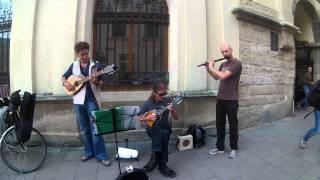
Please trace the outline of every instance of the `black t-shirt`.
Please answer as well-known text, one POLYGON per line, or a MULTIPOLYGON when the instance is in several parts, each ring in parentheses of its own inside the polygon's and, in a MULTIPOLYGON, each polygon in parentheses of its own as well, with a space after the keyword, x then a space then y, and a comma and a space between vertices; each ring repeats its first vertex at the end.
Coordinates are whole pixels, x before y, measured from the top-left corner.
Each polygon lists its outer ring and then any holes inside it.
POLYGON ((157 113, 157 114, 161 111, 165 110, 162 114, 162 116, 159 116, 159 117, 155 123, 156 127, 158 125, 165 128, 171 129, 171 127, 168 120, 169 114, 169 110, 167 109, 166 108, 168 104, 172 102, 172 99, 168 97, 166 97, 160 102, 156 102, 149 99, 141 106, 140 110, 139 115, 141 115, 147 112, 152 111, 156 111, 157 113))

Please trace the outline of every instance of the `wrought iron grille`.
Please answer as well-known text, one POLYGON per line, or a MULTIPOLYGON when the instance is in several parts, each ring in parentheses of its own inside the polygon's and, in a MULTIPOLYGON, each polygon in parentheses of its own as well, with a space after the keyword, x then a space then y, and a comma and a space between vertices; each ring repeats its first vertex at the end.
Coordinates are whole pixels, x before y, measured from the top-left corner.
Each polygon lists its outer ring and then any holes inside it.
POLYGON ((93 58, 97 59, 102 64, 114 64, 120 68, 119 72, 114 76, 104 76, 107 85, 141 85, 150 84, 158 80, 168 81, 168 31, 169 17, 167 5, 165 0, 98 0, 95 8, 94 25, 94 31, 93 58))
POLYGON ((9 84, 9 59, 10 39, 11 26, 12 18, 12 13, 11 2, 8 0, 0 0, 0 85, 5 84, 9 84))
POLYGON ((278 33, 276 32, 272 32, 271 30, 270 34, 271 44, 270 43, 271 47, 271 51, 278 51, 279 47, 279 42, 278 33))

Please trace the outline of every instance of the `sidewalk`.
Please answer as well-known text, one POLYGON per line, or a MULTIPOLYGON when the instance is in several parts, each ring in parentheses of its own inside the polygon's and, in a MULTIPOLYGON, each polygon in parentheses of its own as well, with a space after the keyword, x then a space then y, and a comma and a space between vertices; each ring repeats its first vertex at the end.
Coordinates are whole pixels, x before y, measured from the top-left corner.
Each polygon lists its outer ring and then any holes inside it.
MULTIPOLYGON (((313 115, 306 119, 302 119, 306 112, 304 111, 295 112, 296 115, 279 121, 263 124, 255 127, 242 130, 239 133, 239 150, 237 158, 232 160, 228 158, 229 147, 226 141, 226 153, 212 156, 208 154, 208 150, 214 147, 215 141, 215 137, 208 137, 206 146, 201 148, 182 152, 175 151, 173 144, 170 149, 169 162, 169 167, 173 168, 178 173, 175 179, 184 180, 270 180, 320 180, 320 136, 316 136, 309 140, 307 149, 301 150, 299 146, 300 137, 314 124, 313 115)), ((81 148, 68 148, 58 149, 50 148, 44 165, 37 171, 32 173, 21 175, 9 170, 0 159, 0 180, 105 180, 112 180, 116 178, 119 172, 117 161, 112 161, 112 167, 105 167, 101 165, 95 160, 92 159, 85 163, 80 162, 81 148)), ((140 161, 131 160, 127 161, 121 160, 122 170, 126 166, 130 165, 141 168, 147 161, 149 157, 148 153, 143 153, 140 157, 140 161)), ((156 169, 149 175, 152 180, 169 179, 164 177, 156 169)), ((108 148, 110 154, 112 150, 108 148)))

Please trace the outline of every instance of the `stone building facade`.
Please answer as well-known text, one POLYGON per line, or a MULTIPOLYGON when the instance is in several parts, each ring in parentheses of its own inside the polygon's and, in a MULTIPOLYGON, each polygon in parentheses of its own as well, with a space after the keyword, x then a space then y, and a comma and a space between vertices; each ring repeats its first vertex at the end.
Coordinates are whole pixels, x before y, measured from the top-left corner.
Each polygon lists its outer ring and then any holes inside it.
MULTIPOLYGON (((205 70, 195 66, 210 58, 217 58, 221 57, 219 50, 221 42, 229 42, 233 47, 235 56, 239 58, 243 65, 243 69, 240 81, 240 93, 239 124, 240 128, 250 127, 260 123, 269 122, 291 115, 294 110, 294 103, 299 89, 297 80, 307 65, 312 65, 314 69, 314 79, 320 78, 319 24, 320 2, 315 0, 225 0, 221 1, 211 0, 156 0, 166 4, 169 17, 168 22, 167 39, 163 42, 167 43, 167 65, 169 76, 169 88, 173 94, 178 92, 184 95, 184 101, 178 108, 180 120, 172 124, 178 133, 192 123, 198 123, 208 128, 210 134, 214 134, 216 96, 219 83, 206 74, 205 70), (301 58, 297 64, 297 43, 302 50, 301 58)), ((95 45, 95 20, 96 4, 100 1, 82 0, 54 1, 50 0, 12 0, 13 12, 12 36, 11 40, 10 81, 11 90, 20 89, 36 92, 38 97, 35 120, 35 126, 44 134, 51 144, 79 144, 79 134, 72 107, 71 98, 64 95, 60 80, 61 75, 70 63, 74 61, 73 44, 78 41, 83 40, 95 45)), ((103 108, 107 108, 122 105, 140 105, 151 94, 148 89, 136 89, 130 88, 125 90, 108 90, 102 93, 103 108)), ((121 133, 121 138, 129 138, 136 141, 147 139, 143 129, 121 133)), ((103 0, 110 3, 118 1, 103 0)), ((138 3, 152 2, 143 0, 138 3)))

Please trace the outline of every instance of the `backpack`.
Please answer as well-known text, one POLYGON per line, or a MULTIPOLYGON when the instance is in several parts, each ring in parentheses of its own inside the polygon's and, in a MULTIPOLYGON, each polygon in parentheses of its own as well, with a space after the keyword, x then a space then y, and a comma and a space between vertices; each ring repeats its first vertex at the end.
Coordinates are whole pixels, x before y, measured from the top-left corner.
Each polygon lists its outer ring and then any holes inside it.
POLYGON ((320 80, 317 81, 317 82, 312 85, 307 95, 307 101, 309 105, 313 107, 318 107, 319 109, 320 105, 320 89, 319 91, 320 85, 320 80))
POLYGON ((0 98, 0 108, 4 107, 5 106, 9 106, 10 101, 9 100, 7 97, 2 97, 4 98, 0 98))
POLYGON ((205 145, 205 135, 206 133, 204 129, 200 126, 196 124, 191 124, 188 128, 186 134, 187 135, 189 134, 193 136, 193 147, 196 148, 196 149, 201 147, 205 145))
POLYGON ((8 127, 8 115, 9 107, 7 106, 2 106, 4 107, 0 107, 0 134, 3 134, 4 132, 8 127))

